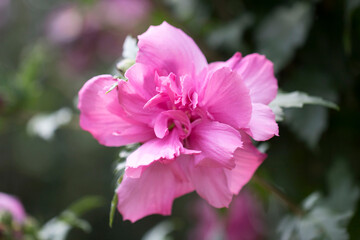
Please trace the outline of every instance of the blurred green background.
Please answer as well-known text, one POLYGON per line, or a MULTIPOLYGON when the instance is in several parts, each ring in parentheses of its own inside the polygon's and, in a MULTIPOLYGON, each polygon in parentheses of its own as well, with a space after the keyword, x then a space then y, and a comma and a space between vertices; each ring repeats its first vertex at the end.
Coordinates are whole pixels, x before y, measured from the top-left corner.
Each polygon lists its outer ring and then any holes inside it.
MULTIPOLYGON (((263 53, 274 62, 280 89, 287 91, 300 90, 339 104, 340 111, 329 110, 319 106, 307 106, 302 109, 287 109, 285 122, 280 123, 280 136, 269 141, 268 158, 258 170, 259 174, 282 189, 290 198, 299 203, 312 192, 321 190, 326 195, 326 174, 335 161, 346 163, 358 184, 360 177, 360 141, 356 140, 360 134, 360 18, 360 0, 320 0, 316 1, 266 0, 166 0, 162 1, 132 0, 75 0, 71 1, 25 0, 0 0, 0 191, 10 193, 20 198, 29 214, 44 222, 59 213, 77 199, 87 195, 99 195, 105 199, 103 206, 84 216, 94 228, 89 235, 77 230, 72 231, 68 239, 140 239, 145 233, 159 222, 170 217, 151 216, 132 224, 123 221, 117 212, 112 229, 108 227, 108 214, 116 180, 114 169, 120 149, 103 147, 78 125, 78 111, 75 106, 77 93, 86 80, 95 75, 113 73, 115 64, 121 57, 123 41, 127 35, 138 36, 151 25, 156 25, 165 20, 189 34, 201 48, 209 62, 228 59, 234 52, 239 51, 244 55, 255 52, 263 53), (56 124, 47 118, 38 129, 42 114, 54 113, 60 109, 60 119, 56 124)), ((175 201, 172 219, 177 227, 174 236, 178 239, 183 239, 192 223, 187 211, 191 199, 199 197, 192 194, 175 201)), ((360 239, 360 213, 358 209, 348 227, 352 239, 360 239)), ((258 193, 266 205, 267 193, 258 193)))

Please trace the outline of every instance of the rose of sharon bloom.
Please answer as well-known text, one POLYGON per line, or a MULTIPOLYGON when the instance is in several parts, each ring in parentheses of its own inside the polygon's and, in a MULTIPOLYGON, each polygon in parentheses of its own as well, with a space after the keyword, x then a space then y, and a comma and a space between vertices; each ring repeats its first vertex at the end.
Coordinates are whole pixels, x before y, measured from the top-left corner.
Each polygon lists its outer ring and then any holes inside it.
POLYGON ((192 212, 196 220, 195 223, 195 227, 189 235, 188 239, 207 240, 225 239, 226 240, 257 240, 265 238, 264 212, 257 200, 250 192, 243 191, 237 196, 236 196, 230 205, 226 215, 223 216, 217 213, 216 211, 203 201, 197 201, 193 207, 192 212))
POLYGON ((88 131, 102 144, 108 146, 119 146, 139 142, 143 144, 127 158, 124 179, 117 189, 118 199, 118 209, 124 218, 133 222, 150 214, 170 215, 174 199, 194 190, 211 205, 218 208, 228 207, 232 199, 249 180, 265 157, 251 143, 250 136, 257 141, 265 141, 278 134, 278 127, 275 121, 275 117, 268 105, 275 97, 277 92, 277 82, 273 72, 273 64, 263 56, 254 53, 243 58, 239 52, 227 61, 208 64, 203 54, 191 38, 182 31, 165 22, 158 26, 152 26, 143 34, 138 37, 139 51, 134 65, 128 69, 125 75, 128 80, 117 79, 109 75, 97 76, 87 81, 79 93, 80 126, 88 131), (118 87, 105 94, 116 82, 118 87))
POLYGON ((5 212, 6 212, 10 213, 13 219, 14 220, 18 223, 20 224, 23 223, 26 217, 26 214, 24 209, 21 203, 16 197, 3 193, 0 192, 0 213, 5 212))

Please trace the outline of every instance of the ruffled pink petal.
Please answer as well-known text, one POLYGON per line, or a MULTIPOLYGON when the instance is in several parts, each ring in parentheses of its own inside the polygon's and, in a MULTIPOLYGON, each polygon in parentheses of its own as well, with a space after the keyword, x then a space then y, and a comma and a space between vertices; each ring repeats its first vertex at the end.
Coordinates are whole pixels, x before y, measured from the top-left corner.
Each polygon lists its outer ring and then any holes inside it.
POLYGON ((195 165, 201 166, 216 167, 223 167, 231 169, 231 168, 235 167, 233 156, 234 153, 237 148, 242 147, 242 143, 240 133, 235 129, 228 125, 213 121, 213 122, 207 121, 209 122, 203 122, 197 125, 192 129, 192 133, 188 139, 188 143, 191 149, 196 149, 201 151, 201 153, 195 157, 195 165))
POLYGON ((158 116, 158 117, 155 122, 154 130, 157 137, 160 138, 164 138, 169 132, 169 123, 173 124, 172 128, 177 127, 178 129, 180 134, 179 135, 183 138, 187 137, 190 133, 191 130, 190 121, 188 117, 183 111, 179 110, 171 110, 163 112, 158 116))
POLYGON ((252 145, 250 138, 246 134, 242 134, 242 138, 244 142, 243 148, 238 148, 235 152, 234 156, 236 167, 230 170, 226 169, 224 170, 226 174, 229 184, 229 188, 233 194, 237 195, 242 188, 252 177, 256 170, 266 157, 266 155, 258 151, 256 147, 252 145))
POLYGON ((119 95, 118 93, 118 101, 120 105, 128 117, 132 119, 136 119, 138 121, 153 127, 157 115, 161 113, 164 110, 156 106, 152 106, 151 108, 144 108, 147 101, 142 95, 140 95, 136 88, 133 87, 130 82, 120 81, 118 88, 119 95))
POLYGON ((182 168, 186 176, 188 176, 194 187, 197 193, 203 198, 211 205, 218 208, 227 207, 230 203, 233 195, 230 190, 227 180, 227 176, 225 175, 224 168, 214 167, 196 166, 195 164, 194 155, 180 155, 177 159, 177 161, 182 168))
POLYGON ((276 96, 278 87, 277 81, 274 75, 273 63, 264 56, 257 54, 250 54, 243 58, 239 52, 237 52, 230 59, 225 62, 215 62, 210 64, 209 67, 210 71, 215 71, 220 68, 226 66, 237 72, 241 77, 249 90, 252 102, 257 103, 269 104, 276 96))
POLYGON ((80 125, 83 129, 88 131, 102 144, 108 146, 119 146, 133 143, 146 141, 155 137, 153 129, 142 123, 127 118, 126 115, 118 102, 118 96, 117 89, 113 89, 110 93, 106 93, 118 80, 113 78, 111 75, 102 75, 93 78, 86 82, 85 84, 79 92, 79 102, 78 107, 80 111, 80 125))
POLYGON ((26 217, 26 214, 24 208, 19 200, 15 197, 8 194, 2 193, 0 191, 0 213, 5 211, 6 212, 10 213, 13 219, 20 224, 23 223, 26 217))
POLYGON ((156 89, 156 84, 154 80, 155 78, 155 70, 146 65, 140 63, 136 63, 128 69, 125 74, 125 76, 128 80, 129 84, 130 84, 136 93, 137 93, 145 99, 148 100, 157 94, 156 89))
POLYGON ((226 66, 215 71, 208 79, 204 85, 203 89, 200 90, 199 97, 199 106, 205 108, 216 121, 228 124, 235 128, 242 128, 248 125, 251 115, 251 100, 248 89, 244 84, 239 74, 238 74, 226 66))
POLYGON ((232 59, 228 60, 228 63, 232 65, 231 68, 239 73, 243 79, 244 82, 250 91, 252 102, 257 103, 269 104, 276 96, 278 87, 276 77, 275 79, 274 72, 273 63, 264 56, 257 54, 252 54, 245 56, 247 57, 242 58, 235 54, 232 59))
POLYGON ((186 75, 181 77, 180 81, 182 96, 182 97, 181 101, 183 106, 187 105, 185 104, 189 104, 189 107, 193 110, 195 109, 198 103, 198 96, 196 92, 194 92, 196 87, 195 86, 195 81, 188 75, 186 75))
POLYGON ((117 189, 118 199, 118 210, 123 216, 124 220, 128 220, 134 222, 148 215, 155 214, 170 215, 173 201, 177 197, 195 190, 192 185, 179 167, 176 161, 172 162, 167 164, 163 164, 158 162, 154 163, 144 171, 140 178, 130 178, 125 175, 124 179, 117 189))
POLYGON ((201 51, 193 40, 181 30, 170 25, 166 22, 164 22, 158 26, 150 26, 148 30, 137 38, 139 38, 138 46, 139 50, 137 55, 136 62, 144 64, 156 69, 161 76, 167 75, 172 72, 178 76, 186 75, 187 74, 196 75, 202 71, 203 69, 207 67, 207 61, 201 51))
POLYGON ((233 194, 231 192, 228 185, 227 179, 224 172, 223 168, 203 167, 201 166, 195 167, 195 165, 191 171, 191 179, 195 188, 196 192, 203 198, 211 205, 217 208, 228 207, 232 199, 233 194))
POLYGON ((156 161, 161 159, 161 161, 169 160, 173 160, 182 153, 187 152, 183 147, 182 142, 180 141, 178 132, 174 129, 170 134, 165 137, 161 139, 155 138, 147 142, 142 145, 135 151, 129 155, 126 161, 126 167, 127 167, 125 172, 127 176, 134 178, 138 178, 142 173, 144 169, 152 163, 156 161))
POLYGON ((253 106, 252 116, 250 121, 249 123, 249 127, 245 130, 254 140, 259 141, 263 141, 267 140, 271 138, 275 135, 278 136, 278 126, 275 120, 275 114, 274 114, 269 106, 259 103, 254 103, 253 106))

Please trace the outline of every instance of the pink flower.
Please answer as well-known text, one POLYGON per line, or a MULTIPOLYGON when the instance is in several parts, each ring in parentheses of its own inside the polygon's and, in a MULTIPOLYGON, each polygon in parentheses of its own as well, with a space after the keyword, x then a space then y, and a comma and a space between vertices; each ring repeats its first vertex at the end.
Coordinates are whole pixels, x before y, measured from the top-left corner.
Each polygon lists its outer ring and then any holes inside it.
POLYGON ((3 193, 0 192, 0 213, 5 212, 6 212, 10 213, 13 219, 14 220, 18 223, 20 224, 23 223, 26 217, 26 214, 24 209, 21 203, 16 197, 3 193))
POLYGON ((225 240, 251 240, 264 239, 265 230, 264 225, 264 213, 256 198, 245 190, 235 197, 229 208, 229 210, 225 216, 221 216, 212 208, 207 204, 202 201, 198 201, 192 210, 194 213, 196 220, 195 227, 190 234, 189 239, 206 240, 224 239, 225 240))
POLYGON ((80 126, 88 131, 102 144, 108 146, 119 146, 139 142, 143 144, 127 158, 124 179, 117 189, 118 197, 118 209, 126 220, 134 221, 151 214, 171 215, 172 202, 176 198, 194 190, 211 205, 218 208, 228 207, 232 199, 249 180, 265 157, 252 144, 249 136, 258 141, 267 140, 278 134, 278 128, 273 111, 267 106, 277 93, 277 82, 273 73, 273 64, 263 56, 254 53, 243 58, 239 52, 227 61, 208 64, 204 56, 192 39, 180 30, 165 22, 159 26, 151 26, 144 34, 140 35, 138 44, 139 50, 135 63, 125 74, 127 81, 115 78, 109 75, 102 75, 90 79, 79 92, 80 126), (119 85, 107 94, 105 93, 115 84, 119 85))
POLYGON ((97 5, 95 10, 94 8, 94 13, 101 17, 101 20, 106 22, 109 25, 116 27, 120 26, 124 29, 131 29, 135 27, 139 23, 147 18, 150 11, 150 0, 101 0, 97 5))
MULTIPOLYGON (((61 50, 60 59, 61 57, 60 66, 66 74, 70 71, 76 73, 91 69, 100 61, 114 61, 121 53, 122 49, 122 45, 118 43, 123 41, 126 35, 133 31, 142 22, 146 21, 149 15, 151 8, 150 0, 100 0, 89 6, 85 7, 78 4, 67 4, 57 8, 48 15, 45 27, 45 35, 49 42, 53 44, 61 50)), ((1 11, 1 3, 0 5, 0 13, 1 11)))
POLYGON ((11 16, 10 0, 0 0, 0 27, 4 26, 7 22, 8 21, 10 16, 11 16))

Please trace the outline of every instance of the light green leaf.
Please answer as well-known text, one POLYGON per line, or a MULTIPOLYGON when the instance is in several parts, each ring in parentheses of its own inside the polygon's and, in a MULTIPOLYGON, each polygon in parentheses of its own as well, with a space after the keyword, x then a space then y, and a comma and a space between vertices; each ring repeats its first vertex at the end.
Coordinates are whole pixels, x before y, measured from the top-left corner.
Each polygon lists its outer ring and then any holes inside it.
POLYGON ((85 197, 84 197, 72 204, 68 209, 68 210, 72 212, 78 216, 80 216, 84 214, 89 211, 99 207, 104 204, 104 200, 102 197, 94 196, 87 196, 85 197))
POLYGON ((81 229, 86 232, 90 232, 91 228, 91 227, 88 222, 79 218, 72 212, 68 211, 64 211, 59 217, 56 217, 47 222, 41 229, 39 233, 41 239, 46 240, 65 240, 69 232, 72 228, 77 228, 81 229))
POLYGON ((84 220, 79 218, 79 216, 95 208, 100 206, 102 203, 102 198, 92 196, 90 197, 85 197, 71 205, 68 209, 64 211, 57 217, 53 218, 46 223, 40 230, 39 235, 42 240, 65 240, 69 232, 73 228, 77 228, 81 229, 86 232, 90 232, 91 228, 90 224, 84 220))
MULTIPOLYGON (((137 45, 137 40, 128 35, 125 39, 123 46, 122 58, 120 58, 116 65, 116 67, 113 71, 115 75, 120 74, 119 78, 124 80, 127 81, 126 77, 124 76, 126 71, 135 63, 136 56, 139 49, 137 45)), ((109 93, 113 88, 108 91, 109 93)))
POLYGON ((287 7, 283 6, 277 8, 273 11, 264 19, 255 32, 255 37, 259 53, 265 54, 268 58, 274 62, 274 67, 276 72, 282 69, 291 59, 294 56, 296 49, 303 45, 306 39, 313 20, 314 11, 310 2, 297 2, 287 7))
POLYGON ((47 141, 51 140, 54 136, 56 130, 62 126, 66 125, 71 121, 73 114, 71 109, 67 107, 64 107, 52 113, 39 113, 34 115, 27 123, 27 130, 28 134, 34 136, 38 136, 43 139, 47 141))
POLYGON ((330 170, 328 176, 328 181, 329 195, 326 200, 326 204, 333 209, 337 211, 350 211, 356 209, 356 204, 360 196, 360 189, 355 185, 353 177, 349 169, 344 160, 340 160, 335 163, 330 170))
POLYGON ((230 52, 238 51, 240 49, 244 49, 243 44, 243 38, 244 32, 254 23, 254 18, 252 14, 247 13, 240 16, 242 17, 236 19, 225 25, 224 24, 216 28, 212 31, 207 39, 208 44, 213 48, 218 49, 222 49, 226 50, 230 52))
POLYGON ((134 38, 128 35, 125 39, 123 46, 123 48, 122 57, 125 59, 130 59, 135 60, 137 53, 139 49, 137 45, 137 40, 134 38))
POLYGON ((298 139, 303 140, 310 149, 315 149, 315 148, 321 137, 322 133, 326 130, 327 126, 328 118, 327 111, 324 107, 318 106, 314 106, 301 109, 297 109, 293 108, 285 110, 285 122, 298 139))
POLYGON ((161 222, 152 228, 147 232, 145 234, 142 238, 142 240, 170 240, 173 239, 168 236, 168 234, 172 232, 174 230, 174 226, 172 222, 168 221, 165 221, 161 222))
POLYGON ((283 218, 279 225, 277 230, 280 234, 281 240, 311 240, 315 239, 332 240, 346 240, 349 238, 348 234, 346 230, 346 223, 352 215, 352 211, 342 212, 335 212, 328 208, 319 205, 310 210, 306 215, 302 217, 289 215, 283 218))
POLYGON ((62 240, 66 239, 66 237, 71 228, 71 226, 67 223, 62 221, 57 218, 53 218, 45 224, 42 228, 39 233, 41 239, 44 240, 62 240))
POLYGON ((347 225, 355 212, 356 204, 359 198, 359 188, 354 185, 352 177, 346 166, 344 165, 344 161, 334 164, 330 171, 328 181, 330 191, 329 195, 325 197, 317 192, 312 194, 304 200, 302 205, 303 209, 306 214, 302 216, 286 215, 281 221, 277 229, 277 230, 280 235, 281 240, 311 240, 315 239, 324 240, 349 240, 349 235, 347 232, 347 225))
POLYGON ((275 114, 276 117, 276 121, 280 121, 284 120, 284 115, 283 108, 301 108, 306 104, 318 105, 323 106, 334 109, 339 110, 339 107, 335 104, 329 101, 323 99, 319 97, 309 96, 308 94, 301 92, 297 91, 289 93, 279 92, 278 93, 276 97, 269 105, 275 114))

